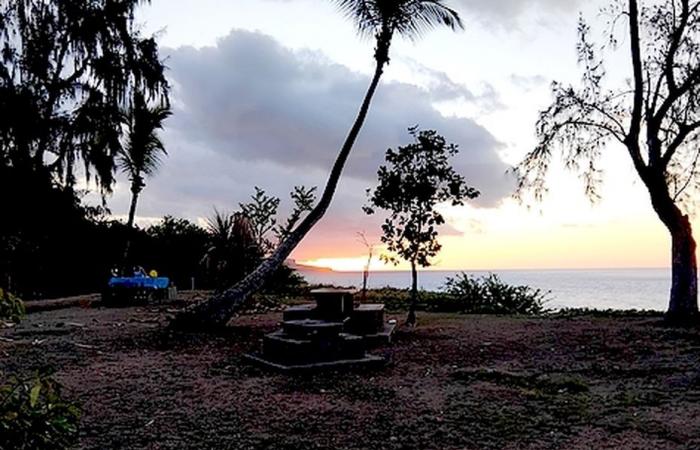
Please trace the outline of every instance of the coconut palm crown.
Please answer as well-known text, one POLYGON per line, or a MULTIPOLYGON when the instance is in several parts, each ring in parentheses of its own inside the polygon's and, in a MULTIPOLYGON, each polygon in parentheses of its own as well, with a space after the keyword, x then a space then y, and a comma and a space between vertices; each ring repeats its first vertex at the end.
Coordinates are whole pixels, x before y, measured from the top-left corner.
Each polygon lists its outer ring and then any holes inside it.
MULTIPOLYGON (((134 96, 133 106, 123 115, 127 130, 125 143, 121 146, 118 158, 119 169, 128 176, 131 184, 130 188, 132 196, 127 224, 129 231, 133 228, 137 204, 139 195, 145 186, 145 178, 153 174, 159 168, 162 156, 167 154, 164 146, 158 135, 158 130, 162 129, 163 123, 172 113, 167 103, 156 106, 150 106, 142 94, 137 92, 134 96)), ((127 258, 131 240, 128 236, 124 256, 125 262, 127 258)))
POLYGON ((373 36, 377 41, 377 47, 375 57, 379 63, 389 62, 388 53, 389 46, 394 33, 414 41, 421 37, 424 33, 441 26, 446 26, 452 30, 463 29, 463 24, 458 13, 444 4, 443 0, 334 0, 344 15, 355 23, 360 36, 373 36))

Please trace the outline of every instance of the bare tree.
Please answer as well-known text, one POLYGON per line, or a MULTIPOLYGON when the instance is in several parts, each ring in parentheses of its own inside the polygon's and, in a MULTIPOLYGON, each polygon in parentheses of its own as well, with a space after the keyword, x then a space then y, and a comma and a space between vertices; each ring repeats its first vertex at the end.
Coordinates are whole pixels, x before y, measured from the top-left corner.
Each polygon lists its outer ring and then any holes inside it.
POLYGON ((367 261, 363 269, 363 275, 361 297, 361 301, 365 301, 366 299, 368 280, 370 271, 370 267, 374 251, 375 245, 369 242, 364 231, 362 231, 357 233, 358 239, 365 247, 368 253, 367 257, 367 261))
POLYGON ((603 11, 611 17, 609 37, 601 47, 603 51, 617 48, 616 28, 620 23, 628 25, 624 42, 628 45, 631 64, 631 84, 615 89, 608 89, 604 61, 598 48, 590 39, 590 26, 581 18, 579 25, 578 59, 583 68, 582 85, 576 88, 553 83, 554 103, 542 112, 536 126, 539 143, 518 166, 520 196, 529 190, 540 200, 546 189, 545 177, 555 150, 561 154, 566 167, 582 175, 587 195, 592 199, 598 198, 602 178, 599 163, 602 152, 616 145, 626 150, 639 177, 648 191, 654 211, 670 233, 672 240, 672 285, 667 316, 672 320, 694 320, 698 315, 696 245, 687 213, 700 186, 697 166, 700 150, 697 144, 700 125, 700 2, 685 0, 666 0, 643 5, 636 0, 618 0, 603 11))

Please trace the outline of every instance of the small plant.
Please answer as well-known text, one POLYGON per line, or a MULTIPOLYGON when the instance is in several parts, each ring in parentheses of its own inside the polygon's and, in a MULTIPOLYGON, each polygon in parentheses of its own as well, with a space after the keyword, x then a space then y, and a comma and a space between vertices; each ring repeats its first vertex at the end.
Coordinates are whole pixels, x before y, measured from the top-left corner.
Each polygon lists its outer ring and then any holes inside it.
POLYGON ((485 314, 523 314, 528 315, 545 313, 545 305, 548 292, 526 286, 515 286, 504 283, 497 275, 493 274, 479 278, 471 276, 465 273, 461 273, 453 277, 447 277, 444 289, 449 296, 445 301, 452 303, 452 309, 444 305, 442 309, 450 309, 454 312, 485 314))
POLYGON ((42 373, 25 381, 11 376, 8 384, 0 386, 0 449, 31 450, 67 449, 72 447, 76 444, 78 433, 78 422, 80 413, 78 407, 63 400, 61 394, 61 386, 46 373, 42 373))
POLYGON ((11 294, 11 293, 0 288, 0 321, 7 320, 18 324, 25 314, 25 309, 24 304, 21 299, 11 294))

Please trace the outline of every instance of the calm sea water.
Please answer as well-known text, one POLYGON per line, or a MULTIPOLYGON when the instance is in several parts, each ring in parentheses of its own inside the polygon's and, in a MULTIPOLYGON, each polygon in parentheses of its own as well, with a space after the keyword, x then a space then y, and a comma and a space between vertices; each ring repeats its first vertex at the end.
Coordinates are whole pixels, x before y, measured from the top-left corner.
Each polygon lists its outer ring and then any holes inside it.
MULTIPOLYGON (((670 288, 670 269, 610 269, 588 270, 514 270, 492 271, 508 284, 527 285, 547 291, 551 291, 548 307, 555 309, 570 307, 584 307, 606 309, 639 309, 666 310, 670 288)), ((360 287, 362 283, 362 274, 358 272, 326 272, 299 270, 309 282, 360 287)), ((399 271, 395 272, 372 272, 368 282, 370 288, 390 287, 405 288, 410 287, 411 281, 410 272, 399 271)), ((440 290, 448 276, 453 276, 458 272, 446 271, 425 271, 419 273, 419 286, 426 290, 440 290)), ((490 272, 466 272, 479 277, 490 272)))

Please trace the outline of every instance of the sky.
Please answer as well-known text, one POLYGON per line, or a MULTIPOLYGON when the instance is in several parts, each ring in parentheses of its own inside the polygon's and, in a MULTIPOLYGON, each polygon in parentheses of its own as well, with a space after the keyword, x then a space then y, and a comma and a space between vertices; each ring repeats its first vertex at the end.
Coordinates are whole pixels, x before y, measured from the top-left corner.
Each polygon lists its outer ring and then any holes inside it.
MULTIPOLYGON (((391 58, 330 210, 292 255, 295 261, 342 270, 361 270, 367 250, 356 235, 363 231, 371 243, 379 243, 381 216, 366 217, 360 208, 366 203, 366 189, 376 184, 376 171, 387 149, 409 143, 408 126, 434 129, 461 148, 453 166, 483 195, 461 208, 442 207, 448 224, 441 230, 442 253, 434 259, 434 269, 497 269, 659 267, 669 266, 670 239, 650 207, 649 200, 621 146, 610 146, 603 154, 605 181, 602 200, 591 206, 576 175, 555 166, 550 177, 550 191, 542 203, 521 205, 512 198, 514 181, 506 172, 535 146, 535 123, 539 111, 551 103, 550 82, 576 83, 580 74, 576 56, 576 27, 579 13, 593 22, 601 21, 596 1, 562 0, 454 0, 446 2, 462 15, 466 29, 457 33, 445 30, 431 32, 417 42, 394 40, 391 58)), ((374 67, 373 41, 358 37, 352 25, 330 0, 155 0, 138 11, 137 20, 146 34, 157 33, 173 88, 174 113, 162 135, 169 154, 160 171, 150 179, 139 201, 138 224, 149 224, 168 214, 203 223, 215 210, 233 211, 259 187, 282 199, 281 220, 290 207, 289 191, 296 185, 323 187, 330 167, 359 107, 374 67)), ((107 204, 118 218, 126 215, 129 199, 128 183, 122 178, 107 204)), ((624 54, 611 56, 611 78, 624 83, 628 73, 624 54)), ((388 268, 375 261, 374 268, 388 268)))

